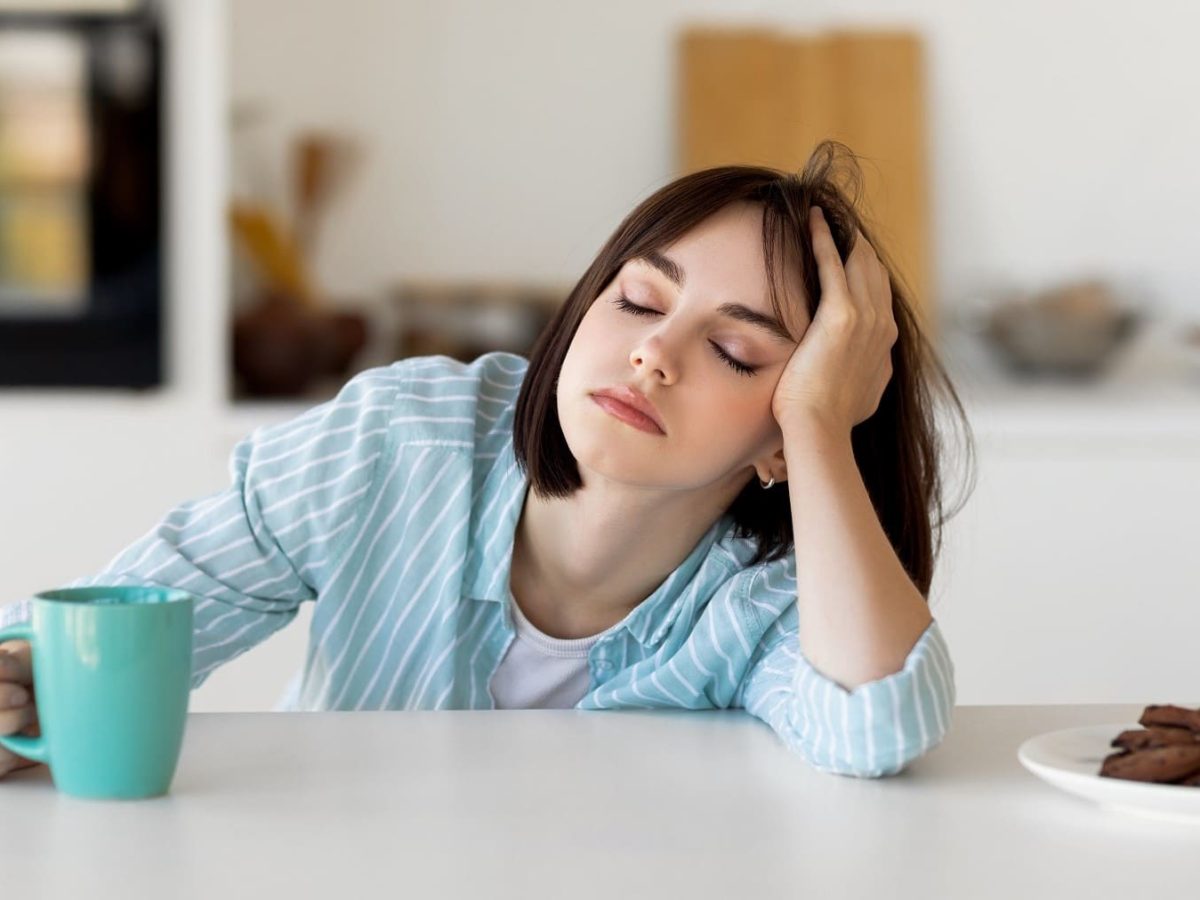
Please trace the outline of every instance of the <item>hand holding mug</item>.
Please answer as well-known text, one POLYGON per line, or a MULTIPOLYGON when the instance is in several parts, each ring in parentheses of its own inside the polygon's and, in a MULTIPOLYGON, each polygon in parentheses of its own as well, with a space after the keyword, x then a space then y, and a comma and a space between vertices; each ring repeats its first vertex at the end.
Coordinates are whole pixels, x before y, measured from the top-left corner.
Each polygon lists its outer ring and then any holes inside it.
POLYGON ((14 689, 29 692, 24 705, 3 715, 0 740, 9 769, 26 767, 29 761, 47 763, 56 789, 71 796, 101 799, 140 799, 167 794, 180 754, 185 729, 192 672, 193 596, 184 591, 153 584, 67 588, 41 592, 32 599, 32 621, 0 629, 0 644, 17 648, 15 668, 10 654, 0 678, 5 695, 14 689), (12 733, 36 721, 40 734, 30 736, 12 733), (36 679, 37 701, 34 707, 32 689, 36 679))
MULTIPOLYGON (((15 640, 0 644, 0 735, 27 733, 30 726, 39 727, 36 706, 32 691, 33 681, 30 645, 27 641, 15 640)), ((0 745, 0 778, 15 770, 40 765, 37 761, 20 756, 0 745)), ((35 737, 40 733, 40 729, 32 732, 35 737)))

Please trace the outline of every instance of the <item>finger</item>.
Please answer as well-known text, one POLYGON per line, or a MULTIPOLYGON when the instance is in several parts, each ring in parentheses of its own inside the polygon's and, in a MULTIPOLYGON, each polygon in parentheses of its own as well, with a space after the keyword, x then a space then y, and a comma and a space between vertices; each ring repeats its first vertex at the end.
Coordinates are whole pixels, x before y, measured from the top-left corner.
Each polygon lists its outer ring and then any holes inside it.
POLYGON ((852 304, 872 320, 880 314, 877 284, 874 279, 872 260, 868 251, 859 249, 865 243, 861 238, 848 260, 845 269, 847 283, 850 290, 852 304))
POLYGON ((879 263, 880 297, 880 301, 883 308, 886 312, 889 319, 895 324, 895 310, 894 295, 892 289, 890 273, 886 267, 879 263))
POLYGON ((871 295, 874 309, 891 309, 891 289, 889 272, 880 259, 873 246, 860 231, 857 231, 855 247, 847 264, 847 271, 852 264, 861 266, 873 288, 871 295))
POLYGON ((28 685, 32 683, 32 673, 30 644, 26 641, 18 640, 0 643, 0 682, 5 681, 28 685))
MULTIPOLYGON (((4 747, 0 747, 0 778, 9 772, 42 764, 37 761, 16 754, 4 747)), ((37 724, 35 712, 34 724, 23 729, 24 735, 36 737, 40 735, 40 729, 37 724)))
POLYGON ((850 292, 846 282, 843 266, 831 232, 820 208, 815 206, 810 209, 810 227, 814 255, 817 261, 819 280, 823 298, 828 295, 841 293, 845 297, 849 297, 850 292))
POLYGON ((858 258, 874 289, 872 297, 878 297, 886 293, 890 296, 890 287, 888 271, 883 264, 873 246, 860 229, 856 230, 855 242, 847 262, 847 269, 858 258))
POLYGON ((0 710, 0 735, 12 735, 33 724, 36 720, 36 708, 34 702, 28 702, 18 707, 0 710))
MULTIPOLYGON (((860 234, 860 243, 864 248, 863 254, 848 261, 847 270, 849 279, 851 271, 866 271, 865 280, 874 284, 869 306, 874 315, 874 323, 888 334, 890 346, 894 345, 898 337, 898 326, 896 322, 890 275, 889 271, 878 258, 870 244, 860 234)), ((852 288, 855 283, 851 281, 852 288)))
POLYGON ((9 773, 21 769, 28 768, 39 765, 37 761, 25 758, 12 753, 3 748, 0 748, 0 778, 9 773))
POLYGON ((880 295, 886 304, 888 309, 891 309, 892 294, 890 274, 887 268, 877 259, 876 265, 878 278, 880 287, 880 295))

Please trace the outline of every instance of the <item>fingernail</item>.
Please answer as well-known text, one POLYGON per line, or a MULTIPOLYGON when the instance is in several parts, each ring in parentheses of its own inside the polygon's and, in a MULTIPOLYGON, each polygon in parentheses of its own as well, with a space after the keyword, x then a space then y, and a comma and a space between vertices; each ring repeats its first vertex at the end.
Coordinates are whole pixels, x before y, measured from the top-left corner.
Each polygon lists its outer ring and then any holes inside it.
POLYGON ((15 708, 23 706, 29 701, 28 693, 22 688, 18 687, 10 690, 8 694, 7 701, 8 708, 15 708))

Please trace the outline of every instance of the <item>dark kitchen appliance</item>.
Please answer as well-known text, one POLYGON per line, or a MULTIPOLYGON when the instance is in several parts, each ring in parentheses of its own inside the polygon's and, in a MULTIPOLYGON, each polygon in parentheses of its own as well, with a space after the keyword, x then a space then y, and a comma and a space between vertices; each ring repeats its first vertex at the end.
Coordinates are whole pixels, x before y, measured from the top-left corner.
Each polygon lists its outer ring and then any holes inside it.
POLYGON ((38 13, 0 13, 0 385, 149 388, 162 383, 165 265, 162 161, 165 148, 162 108, 164 55, 160 16, 152 4, 113 3, 108 11, 38 13))

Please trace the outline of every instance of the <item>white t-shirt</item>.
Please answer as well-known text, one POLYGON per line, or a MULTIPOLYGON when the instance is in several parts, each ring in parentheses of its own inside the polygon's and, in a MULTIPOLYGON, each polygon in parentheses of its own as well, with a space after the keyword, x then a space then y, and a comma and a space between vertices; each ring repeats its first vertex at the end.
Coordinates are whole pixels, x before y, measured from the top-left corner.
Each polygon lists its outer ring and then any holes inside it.
POLYGON ((578 639, 561 639, 549 636, 539 630, 528 620, 515 602, 510 602, 516 634, 490 681, 490 688, 497 709, 573 708, 587 692, 589 685, 588 653, 590 649, 608 630, 578 639))

